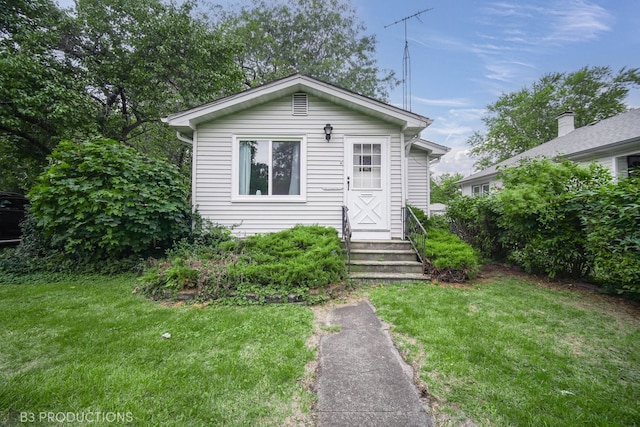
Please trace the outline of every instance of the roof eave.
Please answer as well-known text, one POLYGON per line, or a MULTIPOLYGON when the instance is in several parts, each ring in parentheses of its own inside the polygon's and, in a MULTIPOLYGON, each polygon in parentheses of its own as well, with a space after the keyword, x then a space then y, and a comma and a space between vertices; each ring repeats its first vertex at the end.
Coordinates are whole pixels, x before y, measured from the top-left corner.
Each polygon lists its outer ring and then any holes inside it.
POLYGON ((432 123, 431 119, 349 91, 303 75, 298 74, 255 88, 245 91, 181 112, 166 117, 161 120, 184 133, 192 133, 199 123, 204 122, 274 100, 297 92, 304 91, 319 97, 395 124, 402 126, 405 134, 418 134, 432 123))

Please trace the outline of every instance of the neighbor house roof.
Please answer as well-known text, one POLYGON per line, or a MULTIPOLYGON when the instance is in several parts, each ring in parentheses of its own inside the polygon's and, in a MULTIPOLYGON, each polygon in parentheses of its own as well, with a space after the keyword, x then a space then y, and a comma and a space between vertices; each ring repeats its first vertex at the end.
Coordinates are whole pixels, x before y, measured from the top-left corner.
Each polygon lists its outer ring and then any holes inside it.
POLYGON ((397 125, 401 126, 405 135, 411 138, 415 137, 424 129, 431 124, 432 120, 426 117, 347 90, 302 74, 296 74, 229 96, 166 117, 161 120, 175 128, 180 132, 186 135, 192 135, 198 124, 208 121, 298 92, 305 92, 329 101, 397 125))
POLYGON ((460 180, 457 184, 462 184, 490 179, 497 174, 499 169, 516 164, 520 159, 527 158, 545 157, 552 158, 563 156, 569 159, 578 161, 592 157, 597 153, 605 153, 624 145, 635 143, 640 144, 640 109, 632 109, 626 112, 576 129, 562 136, 549 141, 460 180))

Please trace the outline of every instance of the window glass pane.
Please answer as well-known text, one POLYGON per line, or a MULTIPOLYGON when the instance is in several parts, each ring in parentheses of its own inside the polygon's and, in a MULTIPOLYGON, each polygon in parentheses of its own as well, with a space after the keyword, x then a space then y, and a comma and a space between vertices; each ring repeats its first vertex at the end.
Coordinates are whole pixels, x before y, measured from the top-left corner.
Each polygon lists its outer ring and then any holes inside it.
MULTIPOLYGON (((250 179, 247 193, 242 193, 240 194, 259 195, 268 195, 269 185, 268 187, 269 177, 269 141, 250 141, 250 159, 251 163, 250 170, 250 179)), ((241 159, 242 157, 242 142, 241 144, 241 159)))
POLYGON ((274 195, 300 195, 300 141, 291 141, 275 142, 274 140, 272 152, 272 191, 274 195))

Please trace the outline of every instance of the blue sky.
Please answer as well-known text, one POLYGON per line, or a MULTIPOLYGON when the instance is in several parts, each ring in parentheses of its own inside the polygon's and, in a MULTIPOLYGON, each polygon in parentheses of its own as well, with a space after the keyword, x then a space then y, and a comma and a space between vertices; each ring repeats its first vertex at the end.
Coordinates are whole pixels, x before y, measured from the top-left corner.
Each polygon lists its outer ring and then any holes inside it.
MULTIPOLYGON (((483 130, 481 118, 488 104, 493 103, 501 94, 519 90, 551 72, 573 72, 585 66, 610 66, 616 74, 621 67, 640 67, 640 0, 546 0, 512 1, 432 0, 351 0, 358 16, 367 25, 367 33, 376 35, 378 42, 378 62, 382 68, 395 70, 398 77, 402 77, 402 62, 404 46, 404 27, 401 23, 384 29, 388 24, 427 8, 433 9, 408 21, 407 31, 411 61, 412 111, 434 119, 434 123, 421 134, 423 138, 451 147, 450 151, 435 168, 435 173, 458 172, 468 176, 473 170, 474 159, 468 156, 467 138, 476 130, 483 130)), ((403 87, 399 87, 391 95, 390 102, 400 107, 403 103, 403 87)), ((640 107, 640 90, 633 90, 627 101, 630 107, 640 107)))

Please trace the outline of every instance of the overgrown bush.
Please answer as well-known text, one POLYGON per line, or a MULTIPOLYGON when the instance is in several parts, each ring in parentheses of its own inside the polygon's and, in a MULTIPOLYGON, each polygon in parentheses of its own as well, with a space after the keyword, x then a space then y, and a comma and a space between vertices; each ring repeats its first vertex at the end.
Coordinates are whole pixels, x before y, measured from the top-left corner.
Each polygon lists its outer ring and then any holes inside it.
POLYGON ((500 237, 501 231, 498 226, 498 215, 495 204, 495 200, 492 196, 485 195, 481 196, 460 196, 450 202, 447 211, 445 215, 451 226, 451 230, 465 242, 477 249, 485 258, 490 259, 501 260, 506 258, 507 254, 501 242, 500 237))
POLYGON ((170 251, 166 260, 156 261, 150 264, 139 281, 143 292, 154 297, 164 297, 166 293, 193 288, 199 297, 211 299, 232 298, 236 301, 245 302, 249 296, 255 301, 264 301, 265 297, 279 295, 285 298, 291 294, 308 301, 314 300, 310 290, 321 290, 346 278, 346 268, 342 244, 335 229, 325 227, 299 225, 291 229, 275 233, 251 236, 244 240, 235 239, 228 233, 221 233, 218 228, 214 234, 221 238, 211 244, 182 242, 170 251))
POLYGON ((448 223, 444 217, 435 215, 430 218, 419 208, 409 206, 427 232, 427 238, 425 244, 425 252, 421 254, 425 262, 425 272, 435 279, 447 281, 462 281, 475 277, 479 270, 480 265, 479 256, 470 244, 463 241, 457 236, 449 231, 448 223))
POLYGON ((518 166, 508 168, 498 173, 504 187, 493 196, 495 200, 495 209, 498 214, 499 239, 501 243, 509 252, 508 258, 528 271, 535 273, 547 273, 550 277, 559 276, 578 278, 589 274, 591 263, 590 256, 586 248, 586 237, 579 217, 585 207, 581 192, 594 188, 598 188, 611 181, 610 172, 596 162, 585 166, 570 161, 556 162, 545 159, 525 159, 518 166))
POLYGON ((581 218, 586 228, 586 247, 593 260, 593 276, 594 280, 609 289, 621 293, 635 294, 635 298, 640 298, 640 177, 636 176, 587 192, 588 209, 584 210, 581 218))
POLYGON ((447 230, 434 228, 429 230, 425 246, 426 273, 439 280, 452 281, 461 281, 473 278, 477 275, 480 267, 479 257, 475 250, 467 243, 462 241, 461 239, 447 230))
POLYGON ((104 259, 117 260, 158 248, 169 248, 174 241, 187 235, 191 226, 188 187, 185 180, 174 166, 162 161, 145 158, 133 149, 113 140, 99 139, 78 144, 68 141, 61 142, 51 156, 49 165, 29 194, 32 204, 31 210, 37 226, 52 249, 65 252, 67 259, 104 259))

